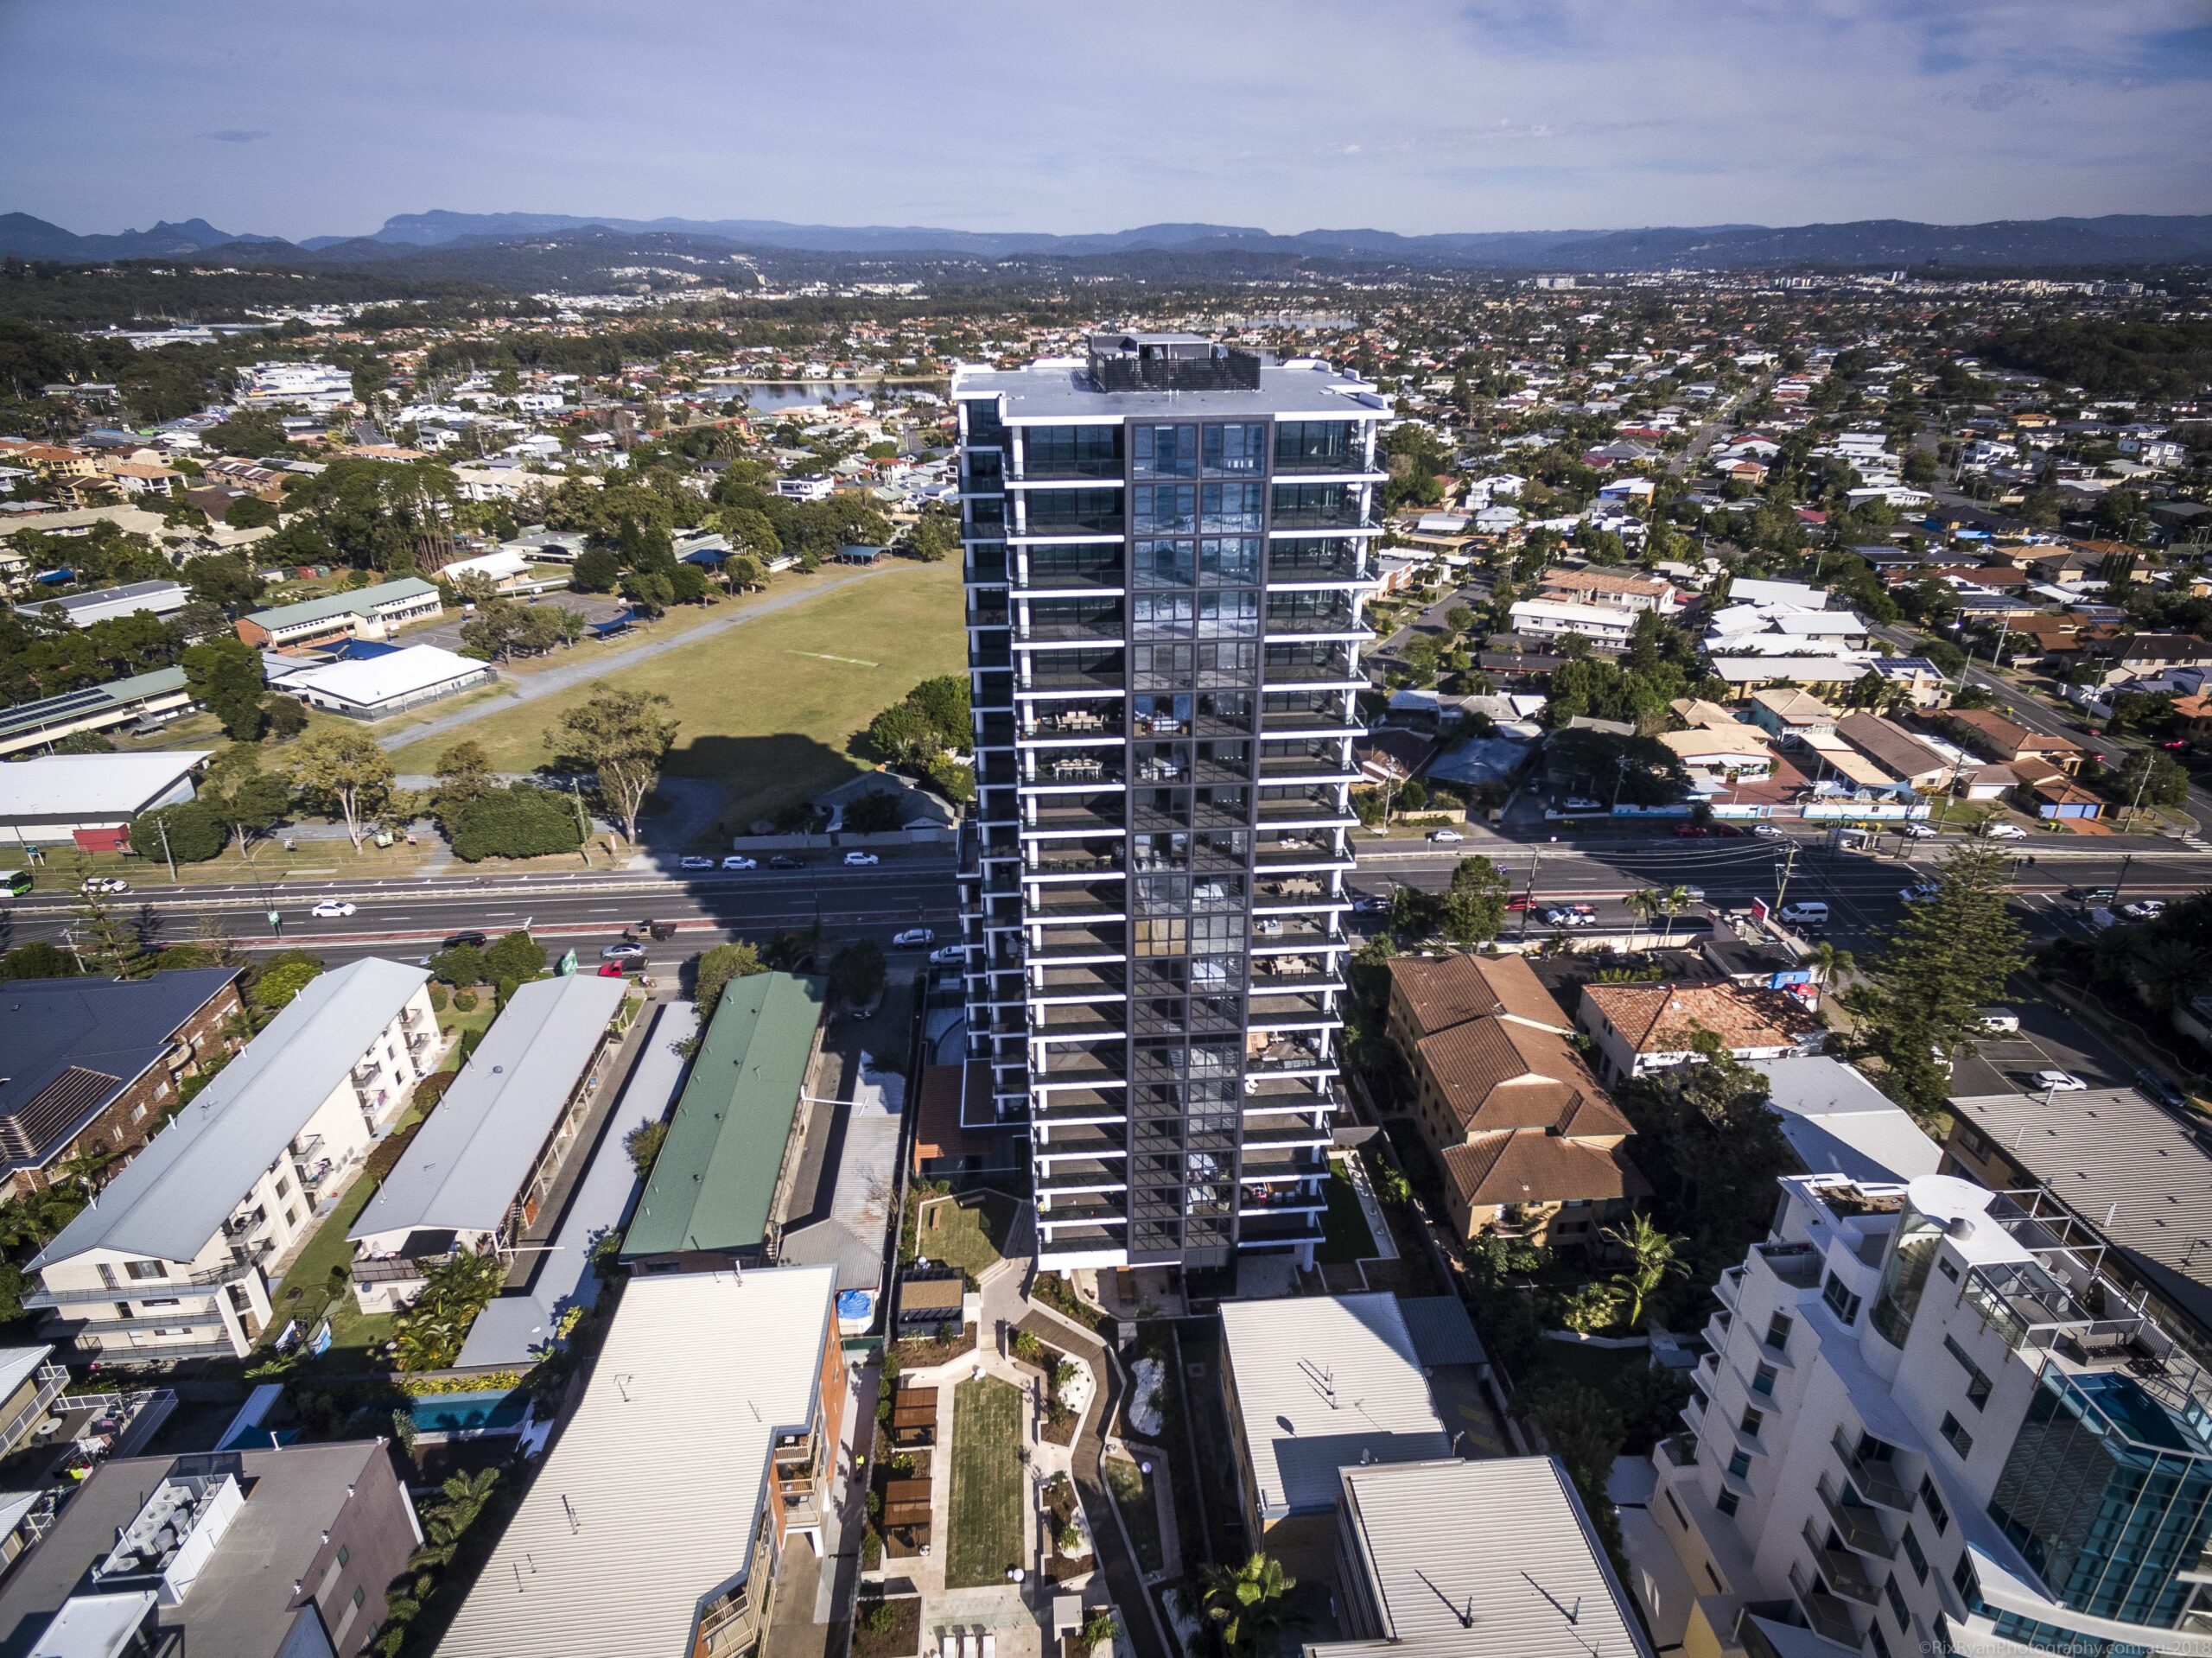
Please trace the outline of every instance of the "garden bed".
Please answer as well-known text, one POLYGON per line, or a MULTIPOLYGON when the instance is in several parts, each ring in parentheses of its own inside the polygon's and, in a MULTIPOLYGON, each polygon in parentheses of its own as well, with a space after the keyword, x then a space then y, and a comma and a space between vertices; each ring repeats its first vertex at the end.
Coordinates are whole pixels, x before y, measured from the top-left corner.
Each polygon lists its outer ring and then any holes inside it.
POLYGON ((921 1601, 917 1596, 895 1598, 864 1597, 856 1606, 849 1644, 850 1658, 912 1658, 918 1649, 921 1622, 921 1601))
POLYGON ((964 1324, 957 1335, 937 1339, 910 1337, 897 1342, 891 1349, 901 1372, 939 1365, 974 1351, 977 1344, 976 1326, 964 1324))
POLYGON ((1135 1459, 1111 1455, 1102 1459, 1102 1474, 1122 1514, 1142 1576, 1149 1577, 1165 1569, 1164 1548, 1157 1506, 1156 1483, 1160 1475, 1156 1464, 1153 1473, 1147 1475, 1135 1459))

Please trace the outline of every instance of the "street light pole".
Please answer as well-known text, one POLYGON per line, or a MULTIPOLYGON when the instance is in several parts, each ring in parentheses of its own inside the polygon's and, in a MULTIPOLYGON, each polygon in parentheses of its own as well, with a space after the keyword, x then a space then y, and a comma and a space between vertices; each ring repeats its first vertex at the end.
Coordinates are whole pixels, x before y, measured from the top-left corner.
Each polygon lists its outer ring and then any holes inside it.
POLYGON ((174 856, 171 850, 165 820, 156 817, 156 825, 162 842, 172 883, 175 883, 178 879, 174 856))

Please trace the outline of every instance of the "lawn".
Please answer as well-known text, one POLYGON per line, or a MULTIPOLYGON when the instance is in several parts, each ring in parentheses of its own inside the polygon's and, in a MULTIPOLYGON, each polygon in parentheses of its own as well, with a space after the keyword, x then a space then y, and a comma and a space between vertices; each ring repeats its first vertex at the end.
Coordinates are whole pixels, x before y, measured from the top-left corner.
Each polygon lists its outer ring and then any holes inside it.
POLYGON ((1332 1173, 1324 1190, 1328 1204, 1323 1217, 1324 1236, 1319 1252, 1318 1260, 1324 1265, 1348 1264, 1376 1255, 1373 1235, 1341 1159, 1331 1159, 1332 1173))
POLYGON ((1023 1402, 1020 1391, 1007 1382, 988 1376, 959 1384, 955 1395, 945 1585, 948 1590, 1004 1583, 1008 1568, 1025 1564, 1025 1465, 1020 1458, 1023 1402))
POLYGON ((970 1277, 976 1277, 1001 1261, 1001 1249, 1013 1219, 1013 1201, 1001 1193, 983 1192, 930 1199, 920 1210, 917 1246, 918 1256, 957 1267, 970 1277))
POLYGON ((1160 1470, 1147 1475, 1135 1460, 1122 1457, 1108 1457, 1102 1459, 1102 1471, 1127 1527, 1141 1573, 1147 1577, 1164 1569, 1164 1558, 1155 1489, 1160 1470))
MULTIPOLYGON (((724 826, 740 827, 781 811, 864 769, 847 750, 851 736, 924 678, 961 670, 966 661, 960 567, 950 560, 932 566, 898 562, 868 578, 696 643, 677 645, 595 683, 669 696, 680 730, 667 769, 673 775, 719 781, 730 791, 724 826)), ((548 759, 543 737, 563 711, 591 694, 582 687, 556 696, 486 715, 466 728, 466 735, 485 746, 497 769, 527 772, 548 759)), ((392 757, 402 772, 429 772, 457 733, 404 747, 392 757)))

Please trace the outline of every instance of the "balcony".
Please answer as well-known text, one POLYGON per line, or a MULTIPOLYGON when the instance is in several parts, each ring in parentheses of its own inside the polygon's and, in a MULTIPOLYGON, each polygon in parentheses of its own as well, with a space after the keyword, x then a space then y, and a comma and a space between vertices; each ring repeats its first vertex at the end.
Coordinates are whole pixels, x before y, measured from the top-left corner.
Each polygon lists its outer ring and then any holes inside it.
MULTIPOLYGON (((1240 1171, 1240 1179, 1250 1183, 1274 1183, 1284 1181, 1316 1181, 1330 1174, 1327 1160, 1307 1147, 1264 1144, 1248 1135, 1245 1139, 1245 1154, 1240 1171)), ((1325 1204, 1325 1199, 1306 1193, 1306 1197, 1325 1204)))
MULTIPOLYGON (((1327 1145, 1332 1137, 1329 1127, 1303 1123, 1270 1124, 1248 1126, 1243 1136, 1243 1143, 1249 1154, 1254 1148, 1319 1147, 1327 1145)), ((1311 1172, 1317 1176, 1327 1172, 1325 1160, 1311 1172)))
POLYGON ((1793 1562, 1789 1571, 1790 1582, 1815 1634, 1856 1651, 1860 1648, 1863 1637, 1846 1602, 1821 1588, 1801 1566, 1793 1562))
POLYGON ((1274 457, 1274 472, 1276 476, 1322 474, 1340 476, 1363 473, 1366 467, 1364 433, 1358 427, 1348 424, 1331 435, 1341 438, 1342 442, 1323 442, 1292 448, 1279 441, 1274 457))
POLYGON ((1078 1088, 1056 1089, 1043 1096, 1033 1112, 1033 1121, 1056 1133, 1076 1128, 1106 1128, 1126 1123, 1128 1102, 1126 1090, 1078 1088))
POLYGON ((1350 851, 1333 840, 1321 840, 1310 837, 1281 837, 1274 842, 1262 842, 1255 851, 1254 862, 1255 868, 1281 870, 1338 868, 1351 868, 1353 862, 1350 851))
MULTIPOLYGON (((1364 680, 1355 672, 1346 657, 1336 652, 1324 652, 1318 656, 1266 662, 1262 668, 1262 684, 1271 689, 1284 686, 1304 684, 1338 684, 1357 689, 1365 684, 1364 680)), ((1269 729, 1263 720, 1262 731, 1269 729)))
POLYGON ((1276 1247, 1321 1241, 1321 1226, 1319 1213, 1309 1210, 1260 1213, 1241 1212, 1238 1225, 1238 1242, 1244 1247, 1276 1247))
POLYGON ((1306 1075, 1325 1070, 1334 1071, 1336 1063, 1313 1044, 1285 1039, 1271 1042, 1246 1056, 1247 1089, 1252 1086, 1251 1078, 1275 1074, 1306 1075))
POLYGON ((1014 638, 1018 646, 1047 646, 1088 644, 1120 644, 1125 637, 1125 625, 1118 615, 1039 619, 1033 615, 1033 620, 1014 624, 1014 638))
POLYGON ((1056 1003, 1041 1005, 1032 1017, 1030 1032, 1043 1037, 1096 1036, 1126 1032, 1126 1004, 1117 1001, 1101 1006, 1089 1003, 1056 1003))
POLYGON ((1886 1536, 1877 1510, 1862 1503, 1848 1502, 1825 1473, 1817 1481, 1817 1489, 1822 1505, 1847 1547, 1872 1558, 1887 1560, 1894 1558, 1896 1545, 1886 1536))
POLYGON ((1055 927, 1046 935, 1045 943, 1030 948, 1027 954, 1030 960, 1040 962, 1117 962, 1126 960, 1128 948, 1124 928, 1118 924, 1106 927, 1090 926, 1055 927))
POLYGON ((1311 550, 1313 544, 1290 542, 1276 543, 1270 549, 1267 577, 1269 586, 1305 583, 1362 583, 1361 558, 1357 544, 1333 549, 1322 543, 1323 550, 1311 550))
POLYGON ((1043 1085, 1066 1083, 1094 1084, 1100 1082, 1124 1080, 1124 1064, 1118 1055, 1109 1057, 1082 1047, 1052 1047, 1042 1049, 1039 1063, 1033 1068, 1033 1083, 1043 1085))
POLYGON ((1832 1444, 1854 1487, 1871 1501, 1898 1512, 1910 1514, 1915 1498, 1888 1460, 1866 1458, 1851 1439, 1846 1426, 1839 1423, 1832 1437, 1832 1444))
POLYGON ((1109 664, 1089 664, 1066 661, 1050 656, 1026 656, 1023 674, 1014 690, 1018 694, 1065 692, 1078 694, 1124 689, 1124 671, 1117 657, 1109 664))
POLYGON ((1032 751, 1031 764, 1021 778, 1022 786, 1033 789, 1080 789, 1085 786, 1116 787, 1126 782, 1122 765, 1103 755, 1077 752, 1032 751))
POLYGON ((1118 553, 1109 556, 1063 556, 1033 551, 1027 559, 1026 573, 1019 585, 1022 592, 1121 589, 1126 583, 1126 574, 1118 553))
POLYGON ((1698 1459, 1696 1441, 1694 1436, 1687 1433, 1677 1433, 1660 1441, 1660 1447, 1669 1464, 1678 1468, 1695 1467, 1698 1459))
POLYGON ((1269 524, 1274 530, 1354 530, 1370 526, 1366 505, 1360 491, 1347 486, 1337 498, 1283 504, 1280 492, 1269 524))
POLYGON ((1315 780, 1347 784, 1358 780, 1362 773, 1351 760, 1341 740, 1311 744, 1292 753, 1263 754, 1259 763, 1258 778, 1264 783, 1280 780, 1315 780))
POLYGON ((1105 842, 1112 850, 1061 842, 1039 842, 1031 843, 1036 855, 1024 868, 1029 875, 1065 877, 1116 875, 1125 872, 1125 863, 1119 851, 1122 842, 1116 840, 1105 842))
POLYGON ((1049 802, 1041 798, 1022 823, 1023 836, 1096 834, 1103 831, 1119 833, 1125 828, 1118 800, 1105 801, 1094 805, 1072 803, 1061 797, 1051 797, 1049 802))
POLYGON ((1265 620, 1265 632, 1269 638, 1303 635, 1373 638, 1373 628, 1355 615, 1350 605, 1322 611, 1268 609, 1265 620))
MULTIPOLYGON (((1123 1204, 1077 1197, 1039 1204, 1033 1213, 1036 1223, 1042 1228, 1126 1224, 1126 1210, 1123 1204)), ((1065 1239, 1054 1239, 1055 1243, 1065 1244, 1065 1239)))
POLYGON ((1330 737, 1344 731, 1357 735, 1362 730, 1350 698, 1340 694, 1313 695, 1289 694, 1268 697, 1261 713, 1260 730, 1265 739, 1312 733, 1330 737))
POLYGON ((1856 1554, 1826 1545, 1808 1519, 1802 1534, 1816 1569, 1837 1594, 1869 1607, 1874 1605, 1879 1591, 1856 1554))
POLYGON ((1256 825, 1263 829, 1274 826, 1334 825, 1348 827, 1357 821, 1356 815, 1333 789, 1319 788, 1293 792, 1266 794, 1257 802, 1256 825))
POLYGON ((1088 707, 1058 705, 1034 708, 1018 736, 1017 740, 1054 742, 1088 738, 1118 745, 1124 740, 1122 704, 1103 701, 1088 707))
POLYGON ((972 595, 966 609, 965 624, 968 628, 1003 628, 1009 625, 1009 606, 1004 593, 999 593, 988 596, 972 595))
POLYGON ((1254 1030, 1310 1026, 1334 1027, 1342 1026, 1342 1016, 1319 994, 1274 994, 1276 986, 1255 976, 1247 1004, 1247 1025, 1254 1030))
POLYGON ((1118 492, 1112 492, 1110 506, 1066 506, 1064 492, 1039 492, 1024 494, 1027 512, 1021 527, 1010 532, 1014 538, 1122 536, 1128 522, 1118 492))

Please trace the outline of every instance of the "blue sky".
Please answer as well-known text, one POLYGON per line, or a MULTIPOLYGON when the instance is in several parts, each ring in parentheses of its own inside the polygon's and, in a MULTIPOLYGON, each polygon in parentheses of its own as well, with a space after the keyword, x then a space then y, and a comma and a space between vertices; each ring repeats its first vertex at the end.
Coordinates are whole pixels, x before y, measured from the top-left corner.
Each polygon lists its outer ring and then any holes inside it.
POLYGON ((0 0, 0 206, 103 232, 199 213, 226 229, 289 236, 367 232, 391 213, 442 208, 1082 232, 1166 220, 1427 232, 1904 218, 1950 222, 2069 214, 2212 212, 2212 4, 2190 0, 1172 0, 1078 6, 1043 0, 368 0, 315 6, 214 0, 0 0))

